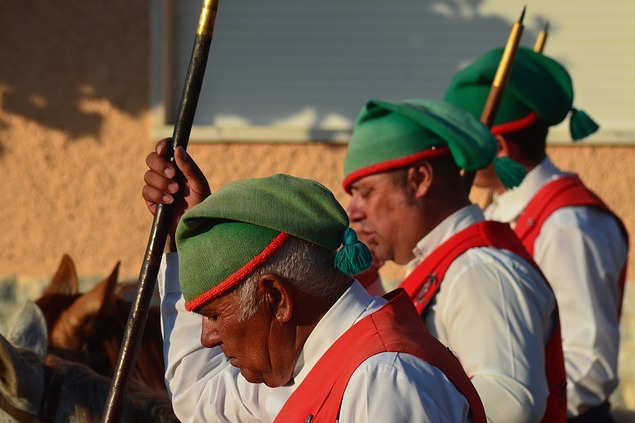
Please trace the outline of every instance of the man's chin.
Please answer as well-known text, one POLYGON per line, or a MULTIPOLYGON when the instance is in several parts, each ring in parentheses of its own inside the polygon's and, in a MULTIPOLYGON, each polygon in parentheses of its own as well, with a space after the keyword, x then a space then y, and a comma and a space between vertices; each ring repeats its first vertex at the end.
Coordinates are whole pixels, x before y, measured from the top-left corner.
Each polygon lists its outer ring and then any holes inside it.
POLYGON ((267 383, 264 379, 261 374, 251 371, 247 369, 240 369, 240 371, 242 375, 248 382, 253 383, 267 383))
POLYGON ((241 369, 241 373, 246 380, 251 383, 257 384, 258 383, 263 383, 270 388, 274 388, 286 385, 292 383, 292 379, 285 382, 280 378, 270 377, 266 377, 261 373, 254 372, 247 370, 241 369))
POLYGON ((393 261, 394 259, 392 255, 393 254, 388 254, 386 250, 380 247, 378 248, 376 247, 370 251, 373 257, 374 262, 383 264, 388 261, 393 261))

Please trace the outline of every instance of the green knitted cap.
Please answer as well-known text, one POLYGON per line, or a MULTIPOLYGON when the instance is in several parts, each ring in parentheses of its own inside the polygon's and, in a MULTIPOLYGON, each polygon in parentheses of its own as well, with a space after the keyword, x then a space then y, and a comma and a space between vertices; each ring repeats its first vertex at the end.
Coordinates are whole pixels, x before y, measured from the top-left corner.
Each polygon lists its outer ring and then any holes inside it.
POLYGON ((354 231, 348 227, 348 218, 345 211, 326 187, 314 181, 286 175, 276 175, 271 177, 236 181, 226 185, 184 215, 177 228, 176 241, 179 258, 179 274, 181 287, 188 310, 196 310, 214 298, 218 297, 244 279, 276 251, 290 235, 331 250, 337 250, 343 242, 345 246, 338 252, 335 265, 342 271, 353 274, 363 271, 370 265, 372 258, 366 246, 357 241, 354 231))
MULTIPOLYGON (((540 118, 551 127, 563 121, 571 110, 574 95, 571 78, 565 68, 556 61, 544 55, 523 47, 519 47, 516 54, 509 79, 493 124, 492 131, 495 134, 509 133, 527 127, 540 118)), ((456 74, 452 80, 445 96, 446 101, 462 108, 474 116, 480 118, 500 61, 504 48, 497 48, 486 53, 456 74)), ((599 128, 585 113, 578 113, 571 117, 572 138, 577 139, 586 136, 599 128), (577 128, 584 128, 583 132, 577 128)))
POLYGON ((472 116, 464 111, 447 103, 428 100, 417 99, 400 102, 391 102, 372 100, 365 105, 356 122, 348 147, 344 165, 345 177, 343 185, 345 190, 350 193, 350 186, 357 180, 369 175, 388 171, 410 165, 418 160, 450 153, 459 167, 469 170, 481 169, 491 164, 497 152, 497 142, 488 129, 472 116))

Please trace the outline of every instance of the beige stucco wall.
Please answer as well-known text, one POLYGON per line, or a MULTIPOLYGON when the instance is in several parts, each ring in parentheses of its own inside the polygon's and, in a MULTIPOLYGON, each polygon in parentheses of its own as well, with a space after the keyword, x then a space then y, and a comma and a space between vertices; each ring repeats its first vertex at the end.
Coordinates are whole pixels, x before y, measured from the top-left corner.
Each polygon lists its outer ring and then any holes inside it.
MULTIPOLYGON (((122 261, 122 273, 136 278, 147 240, 150 218, 140 197, 145 157, 156 141, 150 139, 149 102, 149 3, 143 0, 87 2, 72 0, 54 2, 24 1, 0 2, 0 40, 6 60, 0 61, 0 165, 5 202, 0 211, 0 274, 21 274, 46 275, 52 272, 64 251, 76 258, 80 273, 102 273, 118 260, 122 261)), ((232 179, 284 172, 317 179, 332 189, 344 204, 347 200, 340 186, 345 147, 320 144, 272 144, 192 144, 189 150, 200 162, 215 188, 232 179)), ((624 219, 630 231, 635 230, 635 197, 632 193, 635 171, 630 164, 635 161, 635 147, 586 147, 550 147, 550 153, 559 166, 577 171, 624 219)), ((629 280, 635 279, 635 254, 631 252, 629 280)))
MULTIPOLYGON (((143 185, 144 159, 155 143, 150 138, 149 104, 149 12, 147 2, 140 0, 64 1, 50 2, 24 0, 0 2, 0 44, 4 53, 0 65, 0 169, 2 180, 3 205, 0 209, 0 276, 13 275, 28 278, 48 277, 53 273, 63 253, 69 253, 76 261, 80 275, 104 275, 119 260, 123 278, 137 278, 146 244, 151 220, 140 194, 143 185)), ((213 189, 233 179, 260 176, 281 172, 317 179, 332 189, 343 203, 348 202, 340 186, 345 147, 322 144, 193 144, 189 149, 210 179, 213 189)), ((635 181, 635 146, 595 147, 581 145, 568 147, 552 147, 548 151, 559 166, 576 171, 623 218, 630 233, 635 234, 635 197, 632 186, 635 181)), ((631 251, 629 281, 635 281, 635 253, 631 251)), ((388 268, 386 277, 398 277, 398 269, 388 268)))

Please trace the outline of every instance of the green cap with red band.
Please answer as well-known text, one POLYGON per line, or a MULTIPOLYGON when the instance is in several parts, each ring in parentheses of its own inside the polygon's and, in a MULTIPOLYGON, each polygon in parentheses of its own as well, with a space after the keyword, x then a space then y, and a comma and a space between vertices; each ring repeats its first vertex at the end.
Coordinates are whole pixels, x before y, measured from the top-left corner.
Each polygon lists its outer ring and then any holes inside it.
POLYGON ((347 274, 356 274, 368 269, 373 259, 365 245, 358 241, 353 230, 348 227, 348 218, 345 211, 326 187, 314 181, 286 175, 275 175, 270 177, 241 180, 230 183, 184 214, 177 228, 176 241, 179 254, 179 278, 187 309, 195 310, 234 287, 268 259, 284 242, 290 235, 331 250, 336 250, 343 244, 336 257, 334 266, 347 274))
POLYGON ((417 99, 400 102, 392 102, 372 100, 367 103, 358 117, 348 147, 344 165, 345 177, 343 185, 345 190, 350 193, 350 186, 357 180, 369 175, 388 171, 410 165, 421 159, 430 158, 444 154, 451 154, 456 164, 461 168, 472 171, 484 168, 492 163, 497 154, 497 142, 489 130, 470 114, 448 103, 428 100, 417 99))
MULTIPOLYGON (((495 134, 503 134, 526 128, 539 118, 550 126, 560 124, 571 111, 570 126, 572 138, 576 140, 586 137, 598 129, 597 124, 582 111, 572 108, 574 93, 571 79, 565 68, 558 62, 544 55, 520 46, 516 53, 509 78, 491 130, 495 134)), ((482 112, 503 53, 504 48, 497 48, 486 53, 461 70, 454 76, 446 93, 445 100, 467 111, 478 119, 482 112)))

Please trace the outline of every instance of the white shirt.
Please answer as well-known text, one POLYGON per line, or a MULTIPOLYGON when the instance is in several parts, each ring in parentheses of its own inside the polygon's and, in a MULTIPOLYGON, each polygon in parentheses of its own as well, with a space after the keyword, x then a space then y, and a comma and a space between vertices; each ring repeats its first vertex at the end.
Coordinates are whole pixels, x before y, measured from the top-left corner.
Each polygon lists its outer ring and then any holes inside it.
MULTIPOLYGON (((380 308, 387 301, 380 297, 370 297, 358 282, 354 283, 322 318, 306 341, 296 365, 291 384, 282 387, 270 388, 263 384, 253 384, 246 381, 237 368, 231 366, 220 348, 205 349, 200 343, 201 315, 186 312, 178 281, 178 257, 174 252, 164 257, 159 274, 166 382, 177 418, 185 422, 271 422, 289 397, 333 342, 356 322, 380 308)), ((468 421, 469 406, 467 401, 441 371, 416 357, 399 353, 380 353, 366 360, 353 374, 344 393, 339 422, 459 422, 468 421)))
MULTIPOLYGON (((548 388, 545 370, 544 347, 553 331, 555 300, 552 292, 538 271, 522 258, 506 250, 485 247, 470 249, 455 259, 447 270, 438 292, 428 308, 424 320, 431 333, 451 349, 460 361, 481 397, 489 422, 539 422, 545 412, 548 388)), ((447 218, 419 242, 413 251, 415 258, 407 267, 412 270, 442 243, 460 231, 484 220, 483 212, 475 204, 459 210, 447 218)))
MULTIPOLYGON (((619 280, 627 255, 627 245, 614 218, 608 214, 593 207, 566 207, 556 211, 545 221, 535 242, 534 257, 555 292, 559 307, 567 379, 568 415, 575 416, 592 406, 600 404, 607 400, 618 384, 617 370, 619 339, 618 309, 619 305, 619 280)), ((521 213, 542 187, 549 182, 568 174, 560 170, 546 157, 540 164, 529 172, 520 186, 494 198, 494 202, 485 211, 487 218, 514 224, 521 213)))

